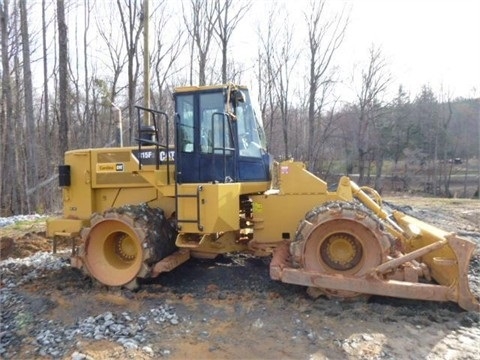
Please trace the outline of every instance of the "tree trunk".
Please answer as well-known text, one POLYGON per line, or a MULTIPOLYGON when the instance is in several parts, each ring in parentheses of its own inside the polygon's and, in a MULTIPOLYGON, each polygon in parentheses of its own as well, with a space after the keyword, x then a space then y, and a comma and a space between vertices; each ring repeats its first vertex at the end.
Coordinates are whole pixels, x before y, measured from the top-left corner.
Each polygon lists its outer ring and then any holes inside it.
POLYGON ((227 41, 222 41, 222 83, 225 84, 226 84, 228 80, 227 75, 227 49, 228 45, 227 41))
MULTIPOLYGON (((26 172, 27 170, 25 165, 26 159, 25 148, 26 150, 24 131, 25 125, 23 121, 23 108, 22 97, 23 79, 21 75, 21 68, 19 55, 20 37, 18 31, 19 26, 13 26, 14 32, 13 41, 16 51, 13 52, 13 69, 12 73, 14 80, 14 86, 12 89, 13 98, 18 101, 13 101, 13 119, 12 130, 15 134, 15 140, 10 144, 15 144, 12 148, 14 155, 14 175, 12 204, 13 214, 22 214, 26 208, 24 196, 27 187, 26 180, 26 172)), ((16 14, 14 16, 14 23, 18 22, 16 14)))
POLYGON ((199 85, 201 86, 206 85, 206 54, 204 54, 199 51, 199 85))
POLYGON ((377 192, 381 195, 383 190, 382 173, 383 172, 384 156, 383 150, 379 149, 377 152, 375 161, 376 165, 375 178, 375 182, 374 187, 377 192))
MULTIPOLYGON (((50 105, 49 103, 48 70, 48 63, 47 40, 47 32, 46 9, 46 0, 42 0, 42 47, 43 59, 42 58, 43 65, 43 94, 44 102, 43 108, 44 112, 43 119, 44 120, 43 143, 46 144, 48 143, 50 134, 49 131, 49 109, 50 105)), ((45 164, 48 166, 51 162, 51 146, 45 146, 45 164)))
POLYGON ((92 131, 92 125, 90 107, 90 88, 88 62, 88 31, 90 23, 90 0, 85 0, 85 4, 84 15, 85 26, 83 36, 84 58, 84 70, 85 92, 85 115, 84 113, 85 121, 85 127, 84 127, 86 134, 85 134, 88 146, 91 147, 93 146, 92 131))
POLYGON ((0 105, 2 108, 0 112, 2 129, 1 134, 2 138, 1 147, 1 169, 0 210, 2 216, 14 214, 16 203, 18 199, 15 187, 11 184, 18 181, 17 174, 17 166, 13 144, 15 144, 15 132, 13 118, 13 105, 10 63, 9 62, 10 54, 8 53, 9 45, 9 0, 4 0, 0 15, 0 20, 2 51, 2 86, 1 90, 2 98, 0 105))
MULTIPOLYGON (((20 0, 21 28, 22 43, 23 45, 23 69, 24 87, 25 105, 26 133, 27 139, 26 143, 27 151, 26 165, 27 173, 27 194, 29 189, 33 189, 36 185, 38 176, 37 166, 36 145, 37 144, 36 137, 33 103, 32 76, 30 62, 30 41, 28 27, 28 22, 26 6, 26 0, 20 0)), ((32 196, 27 196, 27 209, 30 214, 34 208, 36 208, 38 200, 37 192, 33 191, 32 196)))
POLYGON ((344 17, 343 12, 334 16, 330 19, 326 16, 325 11, 326 0, 310 1, 310 6, 305 13, 305 18, 307 25, 308 32, 309 58, 309 70, 308 81, 309 85, 308 104, 308 129, 306 149, 305 153, 307 161, 311 170, 315 170, 319 153, 318 144, 323 144, 327 139, 322 136, 328 133, 321 131, 322 123, 322 115, 321 110, 324 106, 326 89, 334 83, 332 76, 328 71, 331 67, 333 57, 343 40, 348 20, 344 17))
POLYGON ((59 52, 59 112, 60 114, 58 136, 59 134, 59 149, 60 153, 59 156, 63 164, 64 153, 68 150, 69 145, 68 136, 69 123, 68 116, 68 96, 69 92, 68 83, 68 47, 67 28, 65 20, 65 5, 64 0, 57 0, 57 16, 58 30, 59 52))
POLYGON ((143 27, 143 22, 139 20, 139 9, 138 9, 135 1, 127 0, 128 18, 125 17, 124 10, 119 0, 117 0, 117 4, 120 14, 123 34, 128 56, 128 112, 129 116, 128 143, 131 144, 133 139, 133 123, 135 115, 134 107, 136 99, 136 94, 137 78, 139 65, 137 56, 138 44, 143 27))

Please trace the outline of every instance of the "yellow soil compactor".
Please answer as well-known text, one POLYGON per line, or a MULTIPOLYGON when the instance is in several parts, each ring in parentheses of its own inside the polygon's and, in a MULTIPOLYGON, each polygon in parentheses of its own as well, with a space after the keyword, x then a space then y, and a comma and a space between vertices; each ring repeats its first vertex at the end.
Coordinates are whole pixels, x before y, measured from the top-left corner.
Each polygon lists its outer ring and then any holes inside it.
POLYGON ((138 107, 138 146, 74 150, 66 152, 64 164, 59 166, 59 183, 63 192, 63 217, 48 220, 47 231, 54 241, 60 237, 73 238, 71 264, 107 286, 137 287, 137 278, 153 277, 179 266, 191 257, 213 258, 221 253, 248 252, 260 256, 271 256, 270 275, 272 279, 305 286, 330 297, 349 298, 371 294, 414 299, 457 302, 465 310, 480 311, 480 305, 468 286, 468 267, 476 245, 471 241, 441 230, 398 211, 387 212, 374 189, 359 187, 347 177, 340 178, 337 189, 330 192, 326 182, 308 171, 303 163, 292 161, 275 162, 267 152, 260 114, 245 86, 228 85, 179 87, 174 90, 175 115, 171 118, 164 112, 138 107))

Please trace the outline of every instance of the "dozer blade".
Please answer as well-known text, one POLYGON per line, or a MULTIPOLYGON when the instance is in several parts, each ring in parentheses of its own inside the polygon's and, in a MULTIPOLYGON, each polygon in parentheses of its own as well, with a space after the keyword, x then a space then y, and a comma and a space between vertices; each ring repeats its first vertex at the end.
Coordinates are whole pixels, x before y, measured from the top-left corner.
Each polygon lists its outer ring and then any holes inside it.
POLYGON ((421 249, 429 246, 433 247, 437 244, 444 244, 438 246, 438 248, 421 256, 421 261, 427 265, 430 271, 432 278, 441 285, 450 287, 449 300, 457 302, 461 307, 467 310, 471 310, 480 311, 480 304, 478 300, 472 293, 469 286, 468 277, 469 265, 476 246, 474 242, 443 230, 400 212, 394 212, 393 216, 399 225, 403 228, 411 235, 410 239, 406 245, 409 253, 413 253, 421 249))
POLYGON ((272 279, 288 283, 323 289, 334 290, 340 294, 347 292, 434 301, 452 301, 457 303, 464 309, 470 311, 480 311, 480 304, 477 298, 471 292, 468 281, 468 269, 471 258, 476 246, 472 241, 451 234, 402 213, 397 212, 393 214, 398 224, 405 232, 405 252, 401 255, 387 260, 360 275, 341 271, 335 272, 325 272, 306 269, 298 264, 293 264, 290 246, 288 242, 280 246, 275 251, 270 266, 270 275, 272 279), (392 273, 411 262, 419 262, 426 265, 428 274, 437 282, 430 284, 407 279, 401 280, 389 278, 388 274, 392 273))

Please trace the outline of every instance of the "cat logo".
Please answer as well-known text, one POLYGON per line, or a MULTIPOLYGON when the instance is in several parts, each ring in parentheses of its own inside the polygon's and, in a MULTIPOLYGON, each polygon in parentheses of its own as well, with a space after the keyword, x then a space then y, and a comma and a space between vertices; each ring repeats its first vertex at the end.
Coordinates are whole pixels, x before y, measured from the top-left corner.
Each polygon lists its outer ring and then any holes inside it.
POLYGON ((124 170, 124 164, 122 163, 117 163, 115 167, 116 171, 119 172, 123 172, 124 170))

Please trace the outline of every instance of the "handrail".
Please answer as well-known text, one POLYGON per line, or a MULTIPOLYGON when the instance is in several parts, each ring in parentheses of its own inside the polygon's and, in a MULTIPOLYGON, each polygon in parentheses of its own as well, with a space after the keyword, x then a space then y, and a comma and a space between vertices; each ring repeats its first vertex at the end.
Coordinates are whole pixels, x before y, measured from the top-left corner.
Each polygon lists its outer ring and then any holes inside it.
MULTIPOLYGON (((212 133, 215 134, 215 122, 214 120, 216 116, 220 115, 222 120, 222 147, 215 147, 215 140, 213 137, 212 156, 212 165, 215 169, 215 150, 222 150, 223 164, 223 178, 225 183, 227 179, 227 157, 226 151, 232 151, 234 158, 234 164, 236 164, 236 157, 235 138, 231 122, 229 120, 229 114, 222 112, 214 112, 211 117, 212 127, 211 125, 212 133), (234 147, 226 147, 225 137, 226 131, 225 123, 227 123, 231 142, 234 144, 234 147)), ((237 181, 236 165, 233 169, 234 173, 234 177, 233 181, 237 181)))
MULTIPOLYGON (((138 142, 138 151, 140 155, 142 150, 142 145, 146 144, 155 145, 155 160, 156 170, 158 170, 160 165, 160 148, 164 148, 167 152, 166 156, 167 174, 167 184, 170 185, 170 168, 171 162, 169 154, 169 145, 170 141, 169 130, 169 118, 167 113, 160 111, 136 105, 138 121, 138 132, 139 138, 135 138, 138 142), (156 141, 141 138, 142 119, 141 115, 141 111, 152 113, 152 117, 155 137, 156 141), (159 125, 157 121, 159 117, 164 117, 166 125, 165 130, 166 145, 161 144, 158 142, 159 136, 159 125)), ((139 155, 139 170, 143 169, 142 168, 142 159, 139 155)))

